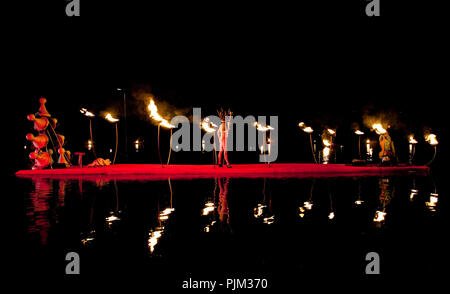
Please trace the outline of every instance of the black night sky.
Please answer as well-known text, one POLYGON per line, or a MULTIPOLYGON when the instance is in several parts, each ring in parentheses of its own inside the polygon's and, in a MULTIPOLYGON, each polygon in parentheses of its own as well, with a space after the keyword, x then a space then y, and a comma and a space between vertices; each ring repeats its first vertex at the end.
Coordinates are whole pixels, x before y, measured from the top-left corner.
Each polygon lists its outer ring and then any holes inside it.
MULTIPOLYGON (((236 115, 278 115, 280 119, 280 161, 309 161, 309 155, 302 155, 302 145, 305 138, 296 125, 303 120, 320 131, 327 126, 338 128, 343 146, 353 144, 352 127, 356 122, 362 127, 363 114, 391 113, 395 116, 393 128, 395 140, 402 142, 410 132, 421 138, 425 129, 437 133, 442 142, 442 118, 446 112, 443 102, 448 92, 446 85, 448 57, 445 53, 444 19, 437 14, 431 19, 432 7, 406 6, 383 3, 382 16, 377 19, 365 16, 363 1, 352 1, 345 4, 323 1, 296 6, 289 4, 198 3, 194 5, 102 3, 98 4, 82 3, 82 17, 69 19, 64 12, 65 2, 57 4, 22 4, 10 9, 15 17, 9 19, 8 46, 8 95, 9 113, 13 113, 12 148, 22 154, 25 133, 31 129, 24 116, 37 111, 39 96, 48 98, 47 108, 60 122, 60 130, 67 137, 72 149, 80 149, 86 140, 87 122, 78 112, 81 106, 99 113, 106 110, 121 112, 123 96, 115 88, 126 88, 128 111, 128 131, 130 139, 147 136, 152 145, 156 130, 142 111, 146 105, 134 95, 142 88, 152 92, 158 100, 165 101, 178 109, 202 107, 203 114, 214 114, 219 107, 231 108, 236 115)), ((98 118, 94 125, 94 133, 107 144, 110 126, 98 118)), ((15 167, 24 166, 22 160, 15 167)))

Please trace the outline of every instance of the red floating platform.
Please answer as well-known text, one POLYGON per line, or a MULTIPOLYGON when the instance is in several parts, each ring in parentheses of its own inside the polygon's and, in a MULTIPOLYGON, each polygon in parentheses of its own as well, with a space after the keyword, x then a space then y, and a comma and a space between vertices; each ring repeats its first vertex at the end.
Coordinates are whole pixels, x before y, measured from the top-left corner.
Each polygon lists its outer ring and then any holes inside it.
POLYGON ((157 164, 119 164, 101 167, 76 167, 61 169, 29 170, 20 170, 15 175, 19 177, 37 177, 77 179, 81 177, 85 179, 96 179, 101 178, 123 180, 161 180, 171 178, 183 179, 202 178, 230 177, 241 178, 258 178, 262 177, 279 178, 300 178, 323 177, 350 177, 373 176, 386 176, 412 174, 410 173, 425 175, 429 173, 429 167, 425 166, 399 166, 391 167, 369 166, 355 166, 340 164, 326 164, 275 163, 275 164, 236 164, 229 168, 210 165, 166 165, 162 166, 157 164))

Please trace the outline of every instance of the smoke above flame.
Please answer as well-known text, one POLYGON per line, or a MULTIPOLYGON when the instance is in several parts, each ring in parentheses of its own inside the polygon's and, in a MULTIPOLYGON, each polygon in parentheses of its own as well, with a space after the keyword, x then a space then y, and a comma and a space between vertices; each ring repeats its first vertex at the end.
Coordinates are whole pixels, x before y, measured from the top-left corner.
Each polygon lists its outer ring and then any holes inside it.
MULTIPOLYGON (((363 116, 362 118, 363 124, 367 129, 374 130, 378 134, 382 134, 391 129, 404 129, 405 125, 399 117, 399 112, 392 110, 385 110, 371 109, 367 108, 363 110, 363 116)), ((354 129, 360 129, 359 126, 354 129)))
MULTIPOLYGON (((185 101, 179 97, 173 95, 175 94, 159 89, 153 89, 149 84, 134 84, 130 90, 130 94, 127 98, 127 111, 130 116, 134 115, 134 116, 138 117, 144 121, 148 121, 150 111, 148 107, 152 99, 157 107, 157 113, 168 122, 174 117, 180 115, 188 117, 193 117, 190 113, 192 110, 192 106, 187 107, 181 106, 180 108, 180 102, 185 101), (176 107, 169 102, 174 101, 176 98, 176 107)), ((151 122, 156 125, 161 124, 157 121, 152 119, 151 122)), ((168 126, 169 128, 169 124, 163 124, 168 126)))

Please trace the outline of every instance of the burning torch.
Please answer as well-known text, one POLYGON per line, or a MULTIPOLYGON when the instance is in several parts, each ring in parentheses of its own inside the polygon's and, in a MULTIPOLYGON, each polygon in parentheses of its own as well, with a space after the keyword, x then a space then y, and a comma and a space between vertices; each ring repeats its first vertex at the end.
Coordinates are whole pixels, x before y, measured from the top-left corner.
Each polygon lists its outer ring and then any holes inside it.
POLYGON ((413 135, 410 135, 409 138, 409 165, 411 165, 413 164, 413 160, 415 153, 415 144, 417 144, 417 141, 415 140, 413 135))
POLYGON ((88 142, 88 150, 92 150, 95 157, 97 160, 97 158, 94 145, 92 129, 92 118, 96 116, 91 112, 89 111, 85 108, 81 108, 80 111, 80 113, 84 114, 89 120, 90 139, 88 142))
POLYGON ((437 151, 437 146, 439 142, 437 141, 436 136, 435 134, 430 134, 425 136, 426 141, 432 146, 434 147, 434 153, 432 159, 426 164, 427 166, 431 165, 431 164, 435 159, 437 151))
POLYGON ((354 132, 358 137, 358 151, 359 157, 361 160, 361 136, 364 135, 364 132, 360 131, 361 130, 357 130, 354 132))
POLYGON ((113 116, 109 113, 107 113, 105 117, 107 120, 115 125, 115 149, 114 158, 112 164, 116 163, 115 162, 116 157, 117 153, 118 145, 118 128, 117 124, 119 120, 119 119, 112 117, 113 116))
MULTIPOLYGON (((274 128, 270 126, 269 125, 265 126, 257 122, 255 122, 254 125, 258 131, 265 133, 269 131, 274 130, 274 128)), ((270 159, 271 143, 270 134, 267 139, 263 142, 263 145, 261 145, 261 153, 263 153, 266 149, 265 147, 267 146, 268 153, 270 159)), ((268 166, 270 167, 270 162, 268 162, 268 166)))
POLYGON ((314 161, 316 164, 318 163, 316 159, 316 158, 312 141, 312 134, 314 130, 311 127, 307 126, 302 122, 301 123, 300 121, 299 126, 304 132, 309 134, 310 140, 311 150, 313 157, 314 161))
POLYGON ((172 138, 172 131, 175 126, 171 124, 165 119, 158 114, 158 109, 153 99, 151 99, 149 105, 148 104, 148 109, 150 112, 150 118, 151 118, 157 122, 158 122, 158 138, 157 136, 158 144, 158 153, 161 165, 163 168, 163 165, 160 152, 160 127, 162 126, 171 130, 170 139, 170 147, 168 159, 167 164, 168 165, 170 161, 171 150, 172 138))

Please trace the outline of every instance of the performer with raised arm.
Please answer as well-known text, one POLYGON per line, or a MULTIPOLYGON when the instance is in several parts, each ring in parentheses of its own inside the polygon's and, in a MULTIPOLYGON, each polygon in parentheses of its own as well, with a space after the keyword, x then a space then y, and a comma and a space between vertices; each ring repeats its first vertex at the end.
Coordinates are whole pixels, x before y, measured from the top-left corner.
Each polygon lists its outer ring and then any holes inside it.
POLYGON ((218 157, 219 168, 223 166, 222 161, 222 157, 224 157, 226 164, 227 168, 231 168, 231 164, 230 166, 227 153, 227 140, 229 132, 231 120, 232 113, 230 109, 226 112, 221 108, 218 112, 218 116, 219 116, 221 120, 221 124, 218 131, 218 135, 220 144, 220 149, 218 157))

